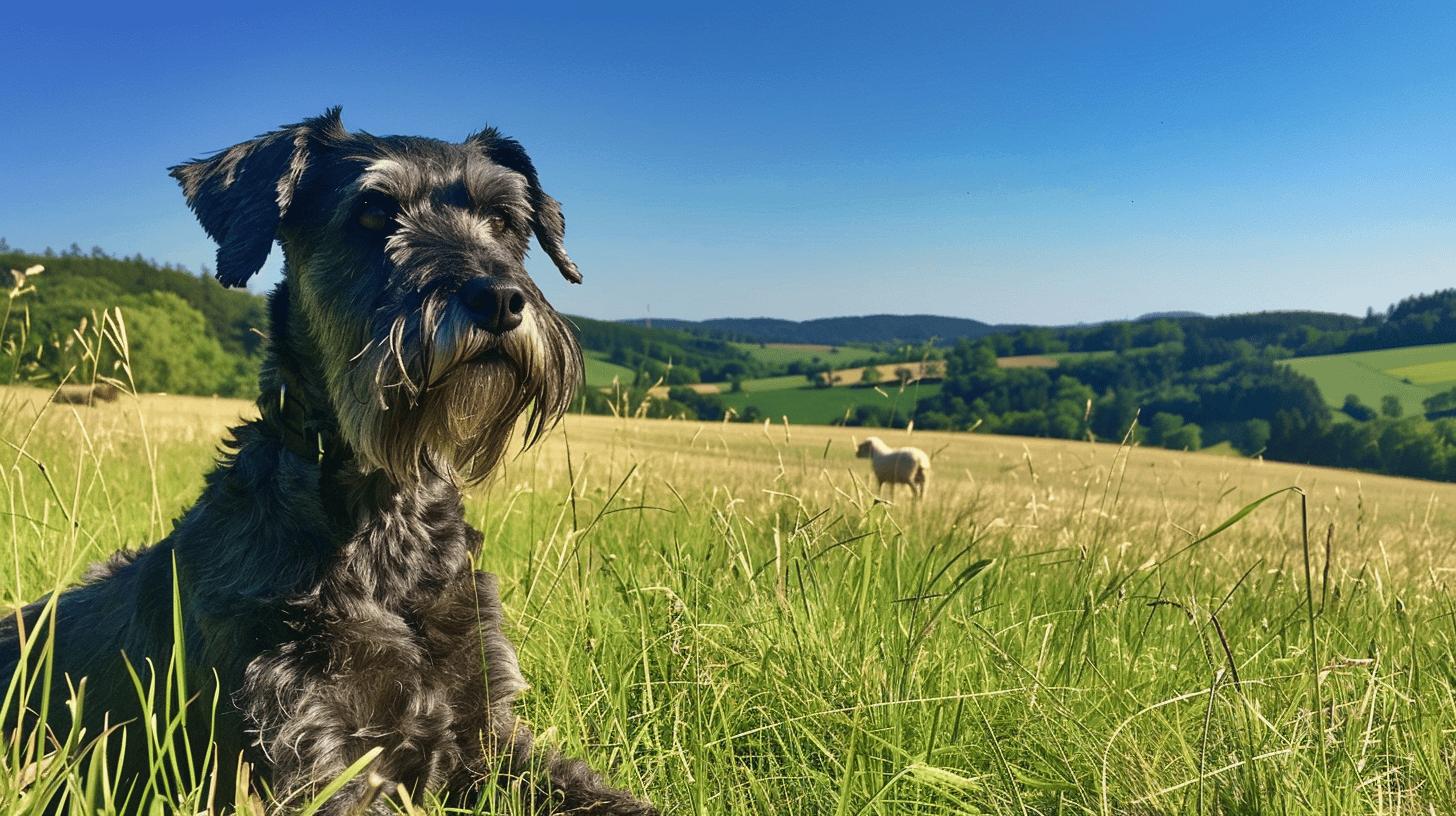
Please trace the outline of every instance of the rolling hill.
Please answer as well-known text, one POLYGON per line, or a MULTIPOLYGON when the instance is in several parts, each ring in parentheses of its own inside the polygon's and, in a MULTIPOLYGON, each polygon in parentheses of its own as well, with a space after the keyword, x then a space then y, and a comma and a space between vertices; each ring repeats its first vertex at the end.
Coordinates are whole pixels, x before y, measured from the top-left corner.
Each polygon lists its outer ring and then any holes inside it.
POLYGON ((721 318, 698 321, 667 319, 633 319, 623 323, 716 334, 735 339, 753 342, 841 345, 850 344, 920 343, 934 339, 946 344, 961 339, 975 339, 999 332, 1014 330, 1019 326, 995 325, 972 319, 930 315, 879 315, 832 317, 798 321, 769 318, 721 318))

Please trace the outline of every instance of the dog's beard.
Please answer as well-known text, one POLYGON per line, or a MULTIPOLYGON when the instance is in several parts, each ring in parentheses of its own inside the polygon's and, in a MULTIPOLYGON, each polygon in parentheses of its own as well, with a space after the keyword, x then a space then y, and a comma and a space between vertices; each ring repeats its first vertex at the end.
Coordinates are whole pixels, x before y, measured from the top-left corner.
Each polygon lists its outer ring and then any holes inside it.
POLYGON ((582 379, 582 359, 578 345, 562 319, 548 308, 531 304, 518 327, 501 335, 479 331, 455 304, 430 298, 418 311, 393 317, 352 361, 349 374, 341 383, 349 393, 335 395, 342 431, 359 456, 400 482, 415 479, 422 469, 446 471, 467 482, 483 480, 505 455, 519 418, 524 414, 523 447, 534 443, 564 415, 582 379))

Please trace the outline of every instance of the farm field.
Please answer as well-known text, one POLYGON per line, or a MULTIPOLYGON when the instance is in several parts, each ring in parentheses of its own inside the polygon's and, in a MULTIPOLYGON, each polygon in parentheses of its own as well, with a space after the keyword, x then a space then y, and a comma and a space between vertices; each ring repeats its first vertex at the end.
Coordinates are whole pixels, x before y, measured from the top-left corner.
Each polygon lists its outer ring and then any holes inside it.
POLYGON ((1397 395, 1406 415, 1418 415, 1424 412, 1422 401, 1434 394, 1456 386, 1456 343, 1452 343, 1288 359, 1286 364, 1315 380, 1328 404, 1339 409, 1347 394, 1356 394, 1365 404, 1378 409, 1382 398, 1387 395, 1397 395))
MULTIPOLYGON (((881 387, 885 388, 887 384, 899 383, 898 371, 909 370, 911 379, 917 379, 924 376, 932 376, 938 378, 944 375, 945 361, 934 361, 928 364, 921 361, 907 361, 870 366, 879 372, 881 387), (931 374, 926 373, 927 367, 931 369, 931 374)), ((863 382, 863 375, 866 367, 853 367, 835 371, 836 383, 842 385, 856 385, 863 382)))
POLYGON ((791 423, 827 425, 843 418, 846 412, 860 405, 897 406, 902 413, 909 413, 917 400, 931 397, 938 393, 941 387, 938 383, 911 385, 902 393, 897 384, 878 388, 837 386, 829 388, 816 388, 805 383, 793 388, 720 394, 725 404, 740 413, 749 405, 756 406, 765 417, 778 421, 786 415, 791 423))
MULTIPOLYGON (((757 393, 802 388, 810 385, 803 375, 781 375, 781 376, 748 379, 741 381, 742 391, 750 393, 757 393)), ((716 394, 726 394, 730 392, 730 384, 722 381, 712 383, 696 383, 686 386, 699 393, 716 394)), ((652 390, 655 396, 666 396, 669 389, 667 386, 658 386, 652 390)))
MULTIPOLYGON (((741 385, 744 392, 776 391, 812 387, 804 375, 783 375, 777 376, 744 380, 741 385)), ((914 378, 923 377, 926 365, 918 361, 911 361, 868 366, 879 371, 883 389, 898 382, 897 372, 902 369, 908 369, 914 378)), ((834 370, 835 380, 835 387, 852 386, 862 382, 865 367, 852 367, 834 370)), ((710 384, 720 391, 728 393, 729 385, 725 383, 710 384)), ((931 365, 935 372, 944 372, 944 363, 939 361, 931 365)))
POLYGON ((609 362, 605 358, 604 353, 600 352, 584 351, 585 383, 588 387, 601 388, 611 386, 615 380, 624 386, 632 384, 634 373, 630 368, 609 362))
POLYGON ((1118 352, 1106 351, 1088 351, 1084 352, 1060 352, 1045 354, 1013 355, 997 357, 997 365, 1002 368, 1055 368, 1064 362, 1114 356, 1118 352))
MULTIPOLYGON (((787 415, 791 421, 812 424, 829 424, 844 417, 846 412, 861 404, 912 407, 916 398, 927 398, 939 393, 940 382, 912 383, 902 396, 896 375, 897 369, 908 368, 918 376, 924 368, 922 362, 879 364, 883 384, 879 388, 857 387, 862 381, 863 367, 835 370, 836 384, 829 388, 816 388, 802 375, 787 375, 743 380, 741 391, 732 392, 729 383, 699 383, 683 386, 699 393, 720 395, 727 406, 740 413, 749 405, 757 406, 767 416, 777 418, 787 415)), ((666 397, 671 389, 664 385, 651 389, 651 395, 660 398, 666 397)))
POLYGON ((1098 351, 1060 352, 1045 355, 1059 362, 1077 360, 1084 360, 1111 357, 1117 356, 1117 351, 1098 351))
MULTIPOLYGON (((807 384, 806 378, 802 375, 784 375, 780 376, 751 379, 742 381, 742 390, 753 393, 801 388, 807 384)), ((722 386, 721 390, 727 391, 727 386, 722 386)))
POLYGON ((775 365, 784 365, 794 362, 810 362, 817 359, 833 365, 838 361, 860 360, 877 356, 873 349, 850 346, 833 346, 817 344, 773 343, 760 344, 735 342, 731 345, 750 354, 763 362, 775 365))
MULTIPOLYGON (((1241 459, 1087 443, 963 434, 880 432, 892 444, 914 443, 934 455, 928 499, 878 504, 851 446, 862 429, 574 417, 467 496, 468 517, 487 535, 482 565, 502 575, 507 613, 532 690, 524 699, 525 715, 555 741, 676 814, 1193 813, 1456 813, 1450 746, 1456 708, 1446 669, 1456 661, 1449 584, 1455 564, 1456 486, 1241 459), (1308 551, 1297 493, 1268 494, 1295 486, 1308 493, 1308 551)), ((159 537, 197 494, 226 424, 253 411, 248 402, 172 397, 127 398, 98 408, 46 407, 42 391, 0 390, 6 456, 0 605, 13 605, 75 580, 88 562, 159 537)), ((26 813, 22 795, 33 773, 0 757, 0 813, 26 813)))
POLYGON ((1055 368, 1060 364, 1057 356, 1047 355, 1012 355, 999 357, 996 361, 998 367, 1003 368, 1055 368))

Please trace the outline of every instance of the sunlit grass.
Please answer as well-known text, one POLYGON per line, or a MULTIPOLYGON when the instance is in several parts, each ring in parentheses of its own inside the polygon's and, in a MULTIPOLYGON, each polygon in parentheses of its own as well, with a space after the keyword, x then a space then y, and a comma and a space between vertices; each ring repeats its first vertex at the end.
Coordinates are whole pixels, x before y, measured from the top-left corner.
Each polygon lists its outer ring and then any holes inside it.
MULTIPOLYGON (((935 456, 927 501, 876 503, 864 462, 852 458, 853 429, 654 421, 572 416, 540 446, 512 460, 467 502, 469 520, 487 536, 480 565, 502 576, 505 605, 531 691, 523 699, 524 715, 551 740, 676 814, 1181 813, 1453 813, 1454 611, 1449 592, 1456 487, 1233 458, 1060 441, 892 431, 889 444, 912 442, 935 456), (1275 494, 1212 538, 1199 539, 1268 494, 1275 494)), ((103 407, 44 406, 43 391, 0 390, 1 605, 9 608, 74 580, 91 560, 159 538, 197 494, 225 425, 252 410, 240 401, 130 396, 103 407)), ((103 812, 105 781, 71 761, 85 746, 10 746, 0 764, 0 813, 31 813, 47 790, 82 792, 103 812)), ((157 785, 184 808, 206 807, 206 791, 157 785)), ((153 689, 159 729, 177 689, 153 689)))

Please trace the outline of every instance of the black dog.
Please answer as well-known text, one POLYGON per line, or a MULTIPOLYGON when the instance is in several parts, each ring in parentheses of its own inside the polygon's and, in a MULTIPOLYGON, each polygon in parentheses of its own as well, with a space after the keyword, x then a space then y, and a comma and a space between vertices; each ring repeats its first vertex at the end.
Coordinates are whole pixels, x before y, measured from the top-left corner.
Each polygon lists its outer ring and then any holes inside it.
MULTIPOLYGON (((651 814, 654 808, 605 784, 584 763, 534 748, 531 734, 513 714, 513 700, 525 685, 505 634, 495 577, 472 568, 483 537, 464 522, 459 485, 484 478, 498 463, 521 415, 531 442, 564 413, 583 374, 576 339, 525 272, 523 262, 532 233, 568 281, 581 281, 563 246, 564 220, 521 146, 488 128, 461 143, 347 132, 335 110, 171 170, 203 227, 218 242, 217 275, 227 285, 241 285, 260 269, 276 237, 285 249, 286 278, 272 294, 270 337, 259 402, 261 417, 236 428, 200 499, 158 545, 117 557, 58 598, 52 625, 38 602, 0 621, 0 693, 17 669, 22 642, 54 636, 54 669, 47 739, 61 739, 81 725, 92 738, 109 725, 130 728, 127 755, 112 757, 126 783, 147 770, 132 669, 146 682, 165 671, 174 652, 173 588, 177 584, 192 705, 187 744, 200 762, 209 737, 216 742, 215 765, 194 771, 196 784, 220 784, 216 805, 227 805, 240 756, 283 806, 305 802, 371 749, 382 749, 368 770, 328 800, 330 814, 387 808, 386 798, 402 787, 417 799, 430 793, 467 807, 500 795, 522 796, 532 812, 651 814), (82 721, 73 723, 61 701, 85 677, 82 721)), ((39 689, 5 730, 35 733, 39 689)), ((146 797, 132 788, 131 808, 146 797)))

